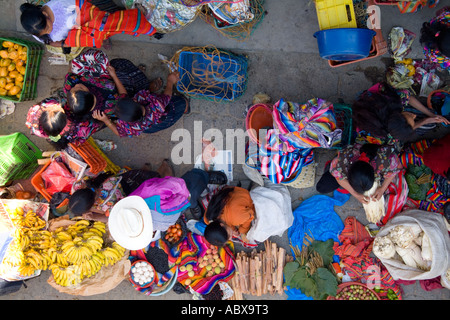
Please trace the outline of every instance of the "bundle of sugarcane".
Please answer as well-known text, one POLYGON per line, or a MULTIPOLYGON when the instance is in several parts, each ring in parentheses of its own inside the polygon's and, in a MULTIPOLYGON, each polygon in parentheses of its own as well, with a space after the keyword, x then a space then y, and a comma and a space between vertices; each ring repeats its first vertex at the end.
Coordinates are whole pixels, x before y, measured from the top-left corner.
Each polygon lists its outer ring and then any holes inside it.
POLYGON ((283 284, 283 269, 286 262, 292 261, 292 257, 287 254, 285 248, 279 248, 276 244, 266 240, 264 244, 266 249, 259 252, 255 249, 249 253, 242 251, 236 254, 235 263, 236 272, 234 277, 231 279, 230 284, 234 292, 234 294, 231 299, 236 300, 242 300, 244 294, 256 296, 261 296, 267 294, 273 295, 276 293, 282 295, 284 291, 283 284))

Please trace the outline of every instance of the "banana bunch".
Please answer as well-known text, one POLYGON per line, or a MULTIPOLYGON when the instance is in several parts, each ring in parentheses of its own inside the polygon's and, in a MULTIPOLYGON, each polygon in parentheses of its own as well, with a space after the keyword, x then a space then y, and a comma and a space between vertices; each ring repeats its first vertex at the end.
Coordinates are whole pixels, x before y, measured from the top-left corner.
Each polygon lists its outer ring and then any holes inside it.
POLYGON ((111 247, 107 247, 103 248, 100 252, 102 253, 105 258, 104 263, 106 266, 111 265, 113 265, 122 258, 125 252, 125 249, 115 242, 113 242, 111 247))
POLYGON ((32 230, 40 230, 46 227, 46 221, 39 216, 32 210, 28 210, 25 215, 22 207, 18 207, 10 213, 10 218, 14 225, 18 228, 22 227, 23 228, 28 228, 32 230))
POLYGON ((50 266, 50 270, 51 270, 56 283, 57 283, 62 286, 71 286, 79 284, 82 280, 82 277, 80 273, 80 266, 76 265, 70 265, 66 267, 62 267, 56 264, 54 264, 50 266))

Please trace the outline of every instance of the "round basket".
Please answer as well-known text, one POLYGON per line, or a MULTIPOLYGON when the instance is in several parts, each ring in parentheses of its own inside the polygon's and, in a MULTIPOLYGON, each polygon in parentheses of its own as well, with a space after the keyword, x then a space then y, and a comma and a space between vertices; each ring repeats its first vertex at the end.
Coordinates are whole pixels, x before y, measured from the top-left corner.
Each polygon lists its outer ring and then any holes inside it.
POLYGON ((161 233, 161 238, 165 244, 166 243, 171 248, 177 245, 186 237, 187 231, 187 227, 184 221, 180 218, 179 218, 176 223, 177 225, 178 223, 181 227, 182 233, 179 240, 175 242, 169 242, 165 237, 167 233, 166 231, 162 232, 161 233))
MULTIPOLYGON (((372 289, 371 289, 366 285, 362 283, 358 282, 346 282, 339 285, 338 288, 336 295, 340 293, 344 288, 352 286, 352 285, 356 287, 361 287, 370 292, 376 297, 376 300, 381 300, 380 296, 372 289)), ((326 299, 329 300, 338 300, 334 297, 330 296, 326 299)))
POLYGON ((260 144, 259 139, 259 130, 265 128, 273 128, 273 119, 272 110, 269 105, 263 104, 256 104, 249 108, 246 118, 246 129, 250 137, 255 143, 260 144), (248 130, 253 129, 255 130, 248 130))
POLYGON ((313 162, 308 165, 303 167, 288 178, 280 183, 294 188, 302 189, 300 188, 308 188, 314 186, 315 180, 315 175, 316 167, 315 162, 313 162))
POLYGON ((177 268, 171 279, 166 282, 163 286, 159 288, 155 288, 154 291, 148 296, 159 296, 163 295, 168 292, 173 288, 177 281, 178 272, 178 268, 177 268))
POLYGON ((146 288, 150 286, 157 281, 158 277, 157 278, 157 273, 153 266, 147 261, 145 260, 136 260, 136 261, 132 263, 129 273, 129 279, 131 283, 140 288, 146 288), (134 276, 132 271, 136 264, 138 263, 142 263, 142 262, 146 263, 149 267, 150 266, 153 271, 154 275, 151 281, 148 282, 143 284, 142 285, 135 281, 134 276))

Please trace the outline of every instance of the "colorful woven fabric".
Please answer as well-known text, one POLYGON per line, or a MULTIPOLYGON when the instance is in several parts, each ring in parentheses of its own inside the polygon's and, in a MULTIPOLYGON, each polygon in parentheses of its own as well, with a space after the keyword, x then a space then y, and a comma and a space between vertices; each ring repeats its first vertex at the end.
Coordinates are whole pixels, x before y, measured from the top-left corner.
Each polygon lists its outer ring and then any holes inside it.
MULTIPOLYGON (((450 70, 450 57, 447 57, 436 48, 432 48, 429 44, 425 44, 423 51, 426 59, 430 60, 430 61, 438 64, 445 69, 450 70)), ((430 21, 430 25, 436 24, 438 23, 446 25, 448 29, 450 26, 450 6, 446 9, 437 16, 430 21)))
POLYGON ((418 11, 427 6, 430 8, 434 8, 439 2, 439 0, 414 0, 410 1, 401 1, 397 2, 397 5, 401 13, 413 13, 418 11))
POLYGON ((278 135, 281 141, 285 146, 285 151, 293 151, 298 148, 314 148, 318 147, 325 148, 329 148, 338 144, 341 142, 342 130, 337 128, 336 121, 332 104, 322 99, 314 98, 301 105, 297 103, 285 101, 282 99, 275 103, 273 107, 274 128, 279 130, 278 135))
POLYGON ((385 199, 385 214, 381 220, 381 221, 376 224, 379 226, 385 225, 384 224, 398 213, 402 211, 404 206, 407 202, 409 189, 403 171, 400 171, 397 175, 392 181, 383 195, 385 199))
POLYGON ((385 289, 391 289, 401 298, 401 292, 400 288, 395 282, 390 274, 378 259, 369 256, 372 251, 373 240, 360 222, 354 217, 350 216, 345 219, 344 224, 345 226, 338 238, 342 244, 335 242, 334 247, 335 253, 339 258, 342 266, 341 268, 344 273, 350 277, 352 281, 364 283, 370 287, 372 285, 377 285, 385 289))
MULTIPOLYGON (((449 200, 442 191, 442 180, 445 180, 445 178, 440 176, 433 173, 431 177, 431 181, 432 185, 430 189, 427 194, 427 200, 416 200, 409 198, 407 199, 409 207, 416 208, 427 211, 440 212, 445 203, 449 200)), ((423 151, 427 146, 431 145, 431 141, 422 141, 408 149, 403 151, 400 155, 400 160, 402 164, 405 168, 409 165, 415 165, 419 166, 424 164, 422 156, 423 151)))
POLYGON ((260 173, 264 175, 274 183, 280 183, 294 174, 303 167, 312 164, 314 161, 314 150, 311 148, 294 148, 287 153, 281 144, 278 136, 275 130, 267 130, 266 143, 261 145, 259 151, 259 155, 260 173))
POLYGON ((86 0, 77 0, 76 5, 79 10, 80 24, 79 28, 74 28, 69 32, 65 42, 66 46, 73 47, 94 47, 101 48, 103 41, 117 34, 126 34, 134 36, 145 35, 152 36, 157 30, 149 23, 138 9, 121 10, 113 13, 109 13, 101 10, 86 0))

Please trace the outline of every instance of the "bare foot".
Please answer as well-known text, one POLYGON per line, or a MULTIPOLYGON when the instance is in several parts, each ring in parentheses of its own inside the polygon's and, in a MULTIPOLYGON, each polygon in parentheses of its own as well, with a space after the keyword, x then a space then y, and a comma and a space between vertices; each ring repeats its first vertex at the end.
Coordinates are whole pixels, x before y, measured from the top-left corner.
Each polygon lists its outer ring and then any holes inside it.
POLYGON ((164 159, 161 164, 157 171, 160 175, 162 177, 170 176, 174 176, 174 174, 172 166, 169 159, 164 159))

